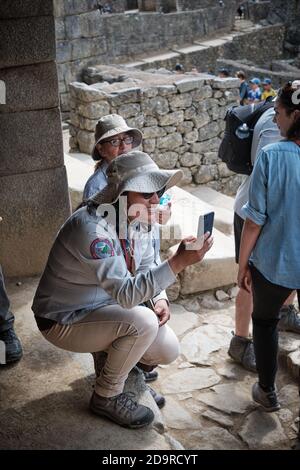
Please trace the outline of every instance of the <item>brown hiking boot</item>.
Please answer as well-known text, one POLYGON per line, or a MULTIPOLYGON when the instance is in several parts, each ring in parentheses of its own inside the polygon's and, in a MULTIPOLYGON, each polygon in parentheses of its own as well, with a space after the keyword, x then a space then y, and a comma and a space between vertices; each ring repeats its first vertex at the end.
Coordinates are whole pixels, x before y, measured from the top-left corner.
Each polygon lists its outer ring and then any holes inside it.
POLYGON ((140 428, 148 425, 154 420, 154 415, 151 409, 143 405, 139 405, 136 401, 133 400, 134 396, 133 392, 125 392, 112 397, 102 397, 94 392, 90 401, 90 408, 92 412, 100 416, 103 416, 111 420, 122 426, 130 428, 140 428))

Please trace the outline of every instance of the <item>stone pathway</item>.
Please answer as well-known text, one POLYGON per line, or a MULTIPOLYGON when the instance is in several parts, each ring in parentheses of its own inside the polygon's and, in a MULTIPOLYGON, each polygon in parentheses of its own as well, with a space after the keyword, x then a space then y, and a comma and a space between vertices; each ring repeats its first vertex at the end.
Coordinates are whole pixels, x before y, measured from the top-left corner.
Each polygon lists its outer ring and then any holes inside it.
MULTIPOLYGON (((218 301, 212 293, 184 299, 172 305, 172 318, 170 322, 181 341, 182 354, 172 365, 159 367, 159 380, 153 384, 156 389, 164 393, 167 400, 165 408, 160 412, 156 407, 154 424, 150 428, 139 430, 127 430, 89 413, 88 402, 92 391, 93 377, 93 368, 91 356, 87 354, 75 354, 52 347, 37 330, 30 308, 37 282, 37 278, 23 279, 19 287, 15 281, 8 284, 8 289, 16 317, 16 329, 22 340, 24 348, 24 359, 14 367, 0 368, 0 448, 5 449, 170 449, 289 449, 296 437, 299 402, 297 385, 287 368, 286 358, 299 353, 300 337, 286 333, 281 334, 281 350, 283 358, 278 375, 278 387, 282 409, 278 412, 269 414, 261 411, 251 400, 250 389, 257 377, 233 363, 227 356, 227 349, 234 323, 234 299, 218 301)), ((155 409, 153 399, 142 383, 140 375, 132 373, 127 388, 136 388, 142 402, 155 409)))

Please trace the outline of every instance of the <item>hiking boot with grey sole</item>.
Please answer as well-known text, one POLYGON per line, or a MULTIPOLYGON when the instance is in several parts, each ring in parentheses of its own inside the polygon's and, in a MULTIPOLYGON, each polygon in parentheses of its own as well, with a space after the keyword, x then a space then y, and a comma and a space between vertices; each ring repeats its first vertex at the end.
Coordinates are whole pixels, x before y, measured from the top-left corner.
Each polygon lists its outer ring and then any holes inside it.
POLYGON ((90 410, 97 415, 105 417, 124 427, 131 428, 140 428, 148 425, 154 420, 154 414, 151 409, 143 405, 140 405, 132 399, 135 395, 131 392, 124 392, 118 395, 109 398, 100 396, 94 392, 90 401, 90 410))
POLYGON ((251 339, 239 336, 233 334, 228 351, 228 355, 236 362, 240 364, 247 370, 252 372, 256 372, 256 361, 255 357, 253 341, 251 339))
POLYGON ((253 385, 252 390, 252 397, 255 402, 261 405, 264 410, 264 411, 271 412, 277 411, 281 408, 277 398, 277 395, 275 390, 267 392, 264 391, 260 386, 258 382, 257 382, 253 385))
POLYGON ((155 402, 158 407, 158 408, 162 408, 165 404, 166 401, 164 396, 159 393, 149 386, 148 385, 148 390, 149 390, 155 402))
POLYGON ((300 334, 300 317, 298 312, 294 306, 295 305, 287 305, 289 306, 285 306, 281 307, 280 312, 280 319, 278 323, 278 330, 283 331, 287 331, 296 333, 300 334))

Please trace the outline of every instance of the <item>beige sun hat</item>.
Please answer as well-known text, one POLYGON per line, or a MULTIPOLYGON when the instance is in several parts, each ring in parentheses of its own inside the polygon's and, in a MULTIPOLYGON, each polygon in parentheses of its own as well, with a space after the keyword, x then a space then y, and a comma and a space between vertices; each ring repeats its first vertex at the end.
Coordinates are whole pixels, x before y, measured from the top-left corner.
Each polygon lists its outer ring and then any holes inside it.
POLYGON ((97 144, 104 140, 117 135, 121 133, 127 132, 132 135, 134 139, 133 144, 133 148, 139 146, 142 140, 142 135, 141 131, 135 128, 129 127, 123 117, 117 114, 111 114, 102 117, 98 121, 96 125, 95 132, 95 143, 92 152, 92 157, 95 161, 99 161, 102 157, 100 156, 96 147, 97 144))
POLYGON ((143 193, 150 193, 158 191, 165 187, 166 190, 179 183, 183 175, 182 170, 161 170, 149 155, 141 151, 135 150, 119 156, 110 163, 106 171, 107 177, 107 186, 101 191, 92 196, 89 200, 97 204, 111 204, 117 201, 121 194, 127 191, 131 191, 143 193))

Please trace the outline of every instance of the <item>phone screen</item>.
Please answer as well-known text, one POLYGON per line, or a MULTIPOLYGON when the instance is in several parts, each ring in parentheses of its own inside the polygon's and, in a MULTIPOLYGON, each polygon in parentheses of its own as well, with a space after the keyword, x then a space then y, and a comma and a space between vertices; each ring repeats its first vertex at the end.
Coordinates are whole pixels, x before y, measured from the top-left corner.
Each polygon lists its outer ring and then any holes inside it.
POLYGON ((197 242, 199 245, 201 241, 202 243, 201 247, 202 246, 204 241, 204 234, 208 232, 212 234, 214 219, 214 212, 210 212, 203 215, 199 216, 198 227, 197 238, 197 242))

